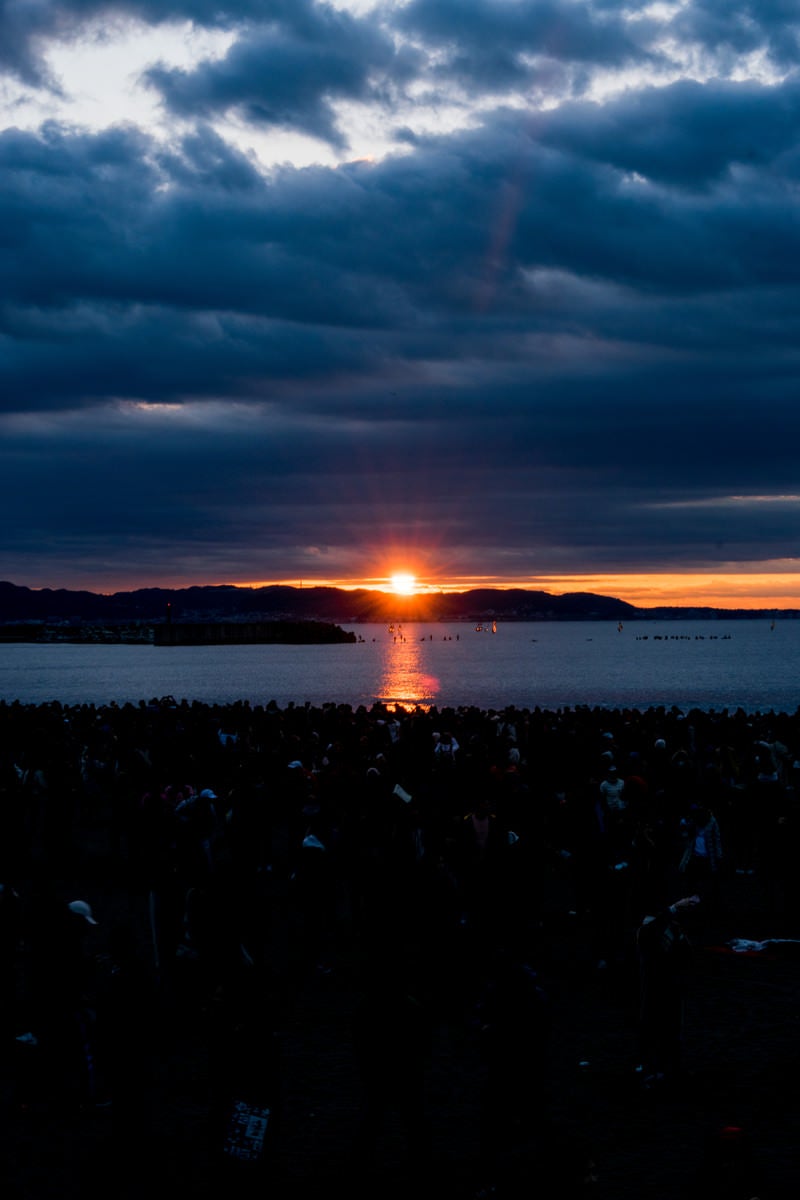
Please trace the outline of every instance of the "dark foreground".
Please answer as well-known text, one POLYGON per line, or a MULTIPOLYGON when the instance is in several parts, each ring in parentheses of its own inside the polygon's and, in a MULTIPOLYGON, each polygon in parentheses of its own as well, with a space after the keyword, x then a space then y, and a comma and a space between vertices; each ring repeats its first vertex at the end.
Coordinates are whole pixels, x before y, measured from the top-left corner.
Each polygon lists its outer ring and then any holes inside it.
POLYGON ((29 916, 45 893, 60 906, 87 900, 100 924, 85 928, 92 964, 123 963, 86 994, 105 1021, 105 1068, 112 1083, 86 1092, 83 1071, 41 1073, 37 1047, 18 1042, 34 1012, 65 1011, 64 976, 41 951, 32 973, 31 938, 10 936, 4 917, 0 989, 0 1163, 2 1196, 31 1200, 138 1197, 167 1190, 195 1198, 366 1196, 628 1197, 644 1200, 780 1200, 800 1193, 799 1014, 800 716, 664 712, 415 712, 393 717, 386 710, 209 708, 166 700, 120 709, 0 706, 0 883, 13 887, 29 916), (644 1089, 638 1066, 636 930, 645 912, 699 890, 678 872, 687 832, 711 799, 721 827, 723 857, 717 883, 684 921, 692 946, 684 987, 683 1068, 667 1088, 644 1089), (413 1143, 393 1101, 369 1161, 359 1140, 365 1079, 380 1087, 394 1058, 392 1080, 421 1080, 430 1144, 413 1143), (547 1000, 545 1052, 520 1071, 536 1004, 496 1001, 494 1024, 477 1002, 504 967, 500 949, 524 956, 547 1000), (223 1153, 232 1099, 271 1109, 265 1153, 255 1164, 223 1153), (500 1085, 487 1103, 487 1045, 502 1045, 515 1013, 520 1014, 500 1085), (613 766, 625 780, 626 809, 621 819, 603 793, 613 766), (486 1162, 486 1134, 495 1124, 495 1162, 486 1162), (750 954, 733 951, 740 938, 752 942, 750 954))
MULTIPOLYGON (((569 914, 570 897, 557 871, 548 878, 539 968, 554 1009, 549 1076, 542 1085, 543 1111, 534 1126, 517 1131, 503 1158, 497 1196, 584 1195, 672 1200, 698 1196, 772 1199, 796 1196, 800 1177, 798 964, 789 951, 736 954, 726 945, 732 938, 763 940, 771 936, 769 911, 757 880, 746 875, 727 878, 718 915, 697 917, 692 933, 696 957, 687 992, 685 1036, 686 1076, 672 1094, 647 1094, 635 1072, 636 983, 629 967, 597 969, 579 920, 569 914)), ((184 1195, 327 1197, 334 1194, 475 1196, 479 1190, 480 1092, 484 1069, 471 1023, 455 1016, 437 1023, 426 1078, 426 1104, 432 1127, 432 1155, 425 1165, 410 1161, 400 1118, 390 1117, 370 1168, 352 1156, 361 1103, 351 1037, 358 986, 344 945, 330 974, 292 964, 291 914, 282 925, 280 886, 272 897, 275 960, 282 980, 275 1021, 281 1078, 280 1118, 264 1164, 257 1167, 225 1160, 209 1099, 209 1054, 206 1015, 176 998, 160 1007, 140 1129, 133 1137, 113 1108, 76 1111, 33 1103, 21 1111, 7 1046, 1 1081, 3 1195, 34 1200, 136 1195, 172 1188, 184 1195)), ((146 901, 106 874, 104 859, 87 845, 78 881, 104 925, 121 915, 146 933, 146 901)), ((61 880, 65 895, 73 881, 61 880)))

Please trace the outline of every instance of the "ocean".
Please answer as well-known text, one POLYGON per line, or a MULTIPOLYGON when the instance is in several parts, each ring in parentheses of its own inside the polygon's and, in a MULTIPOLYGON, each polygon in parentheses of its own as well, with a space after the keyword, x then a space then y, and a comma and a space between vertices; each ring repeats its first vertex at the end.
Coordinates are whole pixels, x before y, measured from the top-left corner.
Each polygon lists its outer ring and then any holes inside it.
POLYGON ((378 699, 408 706, 559 708, 583 705, 611 708, 664 706, 688 709, 795 712, 800 704, 800 621, 740 620, 636 621, 621 628, 614 622, 498 623, 496 632, 463 623, 343 626, 359 635, 356 644, 305 646, 160 647, 135 645, 4 644, 0 653, 0 700, 8 702, 81 704, 136 703, 166 696, 209 703, 304 704, 342 703, 371 706, 378 699))

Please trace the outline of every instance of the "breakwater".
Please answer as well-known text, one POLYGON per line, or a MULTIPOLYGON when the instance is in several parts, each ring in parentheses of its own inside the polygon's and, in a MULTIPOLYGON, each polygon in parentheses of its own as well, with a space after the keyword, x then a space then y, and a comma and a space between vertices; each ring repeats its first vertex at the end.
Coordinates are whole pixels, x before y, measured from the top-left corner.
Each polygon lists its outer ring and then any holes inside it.
POLYGON ((55 643, 96 645, 107 644, 153 644, 153 627, 147 623, 102 625, 86 623, 63 623, 25 622, 14 624, 0 624, 0 643, 37 643, 50 644, 55 643))
POLYGON ((205 622, 169 623, 153 627, 153 644, 161 646, 264 644, 328 644, 357 642, 356 634, 345 631, 338 625, 313 621, 272 621, 268 622, 205 622))
POLYGON ((0 642, 33 643, 112 644, 146 644, 160 646, 172 646, 264 644, 332 644, 356 642, 356 633, 347 632, 337 625, 314 621, 282 621, 266 622, 200 622, 166 623, 161 625, 139 624, 60 624, 32 623, 0 625, 0 642))

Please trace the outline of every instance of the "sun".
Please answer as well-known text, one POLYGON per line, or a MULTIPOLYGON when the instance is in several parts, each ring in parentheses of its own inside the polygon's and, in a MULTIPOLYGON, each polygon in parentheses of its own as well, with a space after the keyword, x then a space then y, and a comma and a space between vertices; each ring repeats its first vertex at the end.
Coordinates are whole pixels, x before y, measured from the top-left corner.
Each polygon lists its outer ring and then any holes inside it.
POLYGON ((409 596, 414 594, 416 589, 416 577, 409 573, 400 572, 392 574, 390 578, 390 584, 393 592, 398 595, 409 596))

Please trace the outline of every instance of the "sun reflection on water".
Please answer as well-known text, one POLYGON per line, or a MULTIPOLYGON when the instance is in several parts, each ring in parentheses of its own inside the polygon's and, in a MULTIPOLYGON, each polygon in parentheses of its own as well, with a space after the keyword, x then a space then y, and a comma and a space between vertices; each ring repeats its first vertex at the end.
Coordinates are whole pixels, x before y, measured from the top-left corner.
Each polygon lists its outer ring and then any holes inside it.
POLYGON ((424 669, 421 645, 422 641, 418 633, 399 625, 390 625, 388 629, 379 686, 379 694, 376 698, 388 704, 393 703, 413 706, 428 707, 435 703, 440 691, 440 680, 424 669))

